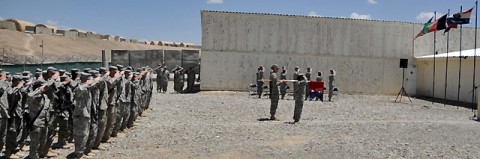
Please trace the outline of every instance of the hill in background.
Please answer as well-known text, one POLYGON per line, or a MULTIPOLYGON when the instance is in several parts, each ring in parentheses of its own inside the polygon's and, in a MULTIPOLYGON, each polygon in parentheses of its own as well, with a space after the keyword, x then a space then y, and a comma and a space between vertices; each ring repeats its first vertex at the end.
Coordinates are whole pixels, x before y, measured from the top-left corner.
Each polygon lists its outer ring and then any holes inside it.
POLYGON ((4 63, 21 64, 25 62, 28 63, 41 63, 42 48, 40 46, 43 39, 44 43, 44 55, 45 59, 44 63, 63 62, 74 62, 78 61, 82 62, 101 61, 101 54, 102 50, 144 50, 167 49, 172 50, 191 49, 193 48, 173 47, 124 42, 85 38, 71 38, 53 35, 33 34, 4 29, 0 29, 0 58, 4 63))

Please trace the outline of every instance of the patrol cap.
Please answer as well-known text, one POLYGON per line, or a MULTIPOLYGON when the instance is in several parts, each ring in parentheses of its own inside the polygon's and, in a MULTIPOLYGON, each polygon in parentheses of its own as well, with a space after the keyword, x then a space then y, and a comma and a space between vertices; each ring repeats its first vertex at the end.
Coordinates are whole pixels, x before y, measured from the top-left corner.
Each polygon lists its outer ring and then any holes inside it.
POLYGON ((276 64, 274 64, 270 67, 273 68, 278 68, 278 65, 276 64))
POLYGON ((117 70, 119 69, 115 66, 111 66, 110 65, 109 70, 117 70))
POLYGON ((38 68, 34 71, 37 72, 42 72, 43 70, 39 68, 38 68))
POLYGON ((87 77, 91 76, 91 74, 84 72, 82 72, 81 75, 83 77, 87 77))
POLYGON ((107 68, 103 67, 101 67, 100 66, 99 71, 107 71, 107 68))
POLYGON ((29 80, 31 78, 28 76, 22 76, 22 80, 29 80))
POLYGON ((14 81, 18 81, 22 80, 22 76, 18 75, 13 75, 12 81, 13 80, 14 81))
POLYGON ((115 66, 119 69, 125 68, 124 67, 124 66, 119 64, 118 64, 115 66))
POLYGON ((33 82, 33 85, 41 85, 47 82, 44 80, 37 80, 33 82))
POLYGON ((75 68, 70 70, 73 72, 78 72, 80 70, 75 68))
POLYGON ((90 73, 92 75, 96 74, 100 73, 99 72, 95 70, 92 70, 87 73, 90 73))
POLYGON ((67 72, 64 74, 70 76, 72 74, 69 72, 67 72))
POLYGON ((299 69, 299 66, 295 66, 295 69, 299 69))
POLYGON ((47 68, 47 71, 56 71, 58 70, 54 67, 51 67, 51 66, 47 68))
POLYGON ((125 70, 126 73, 131 73, 131 70, 125 70))
POLYGON ((20 75, 21 77, 22 73, 18 72, 14 74, 16 75, 20 75))
POLYGON ((67 71, 63 69, 60 69, 59 72, 61 73, 65 73, 67 71))
POLYGON ((6 75, 10 75, 10 72, 5 72, 6 75))
POLYGON ((29 71, 23 71, 22 75, 23 74, 31 74, 31 72, 29 71))
POLYGON ((84 71, 86 73, 87 73, 92 69, 90 68, 85 68, 84 71))
POLYGON ((126 70, 132 70, 134 69, 130 66, 126 67, 126 70))
POLYGON ((134 72, 133 75, 135 76, 139 76, 141 74, 138 72, 134 72))

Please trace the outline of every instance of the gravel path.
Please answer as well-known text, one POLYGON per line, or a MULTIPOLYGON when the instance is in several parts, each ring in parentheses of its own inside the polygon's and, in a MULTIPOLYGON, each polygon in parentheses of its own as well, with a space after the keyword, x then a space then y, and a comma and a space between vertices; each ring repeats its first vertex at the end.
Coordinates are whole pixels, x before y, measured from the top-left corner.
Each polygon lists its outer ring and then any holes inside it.
MULTIPOLYGON (((474 114, 468 109, 438 104, 433 105, 425 101, 413 99, 413 104, 407 103, 394 103, 395 96, 339 95, 334 97, 335 102, 305 102, 301 121, 297 124, 288 124, 292 121, 294 100, 283 100, 279 102, 278 116, 281 121, 262 121, 261 119, 269 117, 270 100, 247 98, 247 93, 227 92, 202 92, 197 94, 154 94, 151 106, 152 110, 148 112, 146 117, 142 118, 137 127, 120 136, 112 144, 103 144, 108 150, 96 153, 95 158, 117 158, 121 159, 134 158, 480 158, 480 123, 469 119, 474 114)), ((73 150, 62 150, 62 157, 73 150)))

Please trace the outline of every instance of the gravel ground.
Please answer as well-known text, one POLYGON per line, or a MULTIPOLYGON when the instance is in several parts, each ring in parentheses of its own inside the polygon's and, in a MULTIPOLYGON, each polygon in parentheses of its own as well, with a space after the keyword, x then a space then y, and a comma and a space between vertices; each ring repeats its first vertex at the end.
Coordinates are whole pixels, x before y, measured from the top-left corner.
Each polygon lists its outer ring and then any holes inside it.
MULTIPOLYGON (((197 94, 154 94, 150 111, 138 122, 138 126, 117 137, 115 142, 108 144, 103 144, 108 150, 96 153, 94 158, 117 158, 121 159, 134 158, 480 158, 480 123, 470 119, 473 114, 469 109, 459 108, 413 99, 413 104, 407 103, 394 103, 395 96, 339 95, 335 96, 333 102, 305 102, 302 117, 300 123, 294 124, 289 124, 293 119, 294 100, 280 100, 277 115, 280 121, 262 121, 269 116, 269 99, 261 99, 247 98, 247 92, 202 92, 197 94)), ((74 150, 61 150, 63 157, 74 150)))

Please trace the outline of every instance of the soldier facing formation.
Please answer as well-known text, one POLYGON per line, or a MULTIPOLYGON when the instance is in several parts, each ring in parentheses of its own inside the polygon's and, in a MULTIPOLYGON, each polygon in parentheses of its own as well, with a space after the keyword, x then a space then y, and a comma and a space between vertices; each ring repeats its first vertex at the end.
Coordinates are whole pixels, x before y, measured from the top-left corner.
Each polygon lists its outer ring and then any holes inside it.
POLYGON ((153 88, 152 69, 147 67, 136 69, 119 65, 107 68, 101 67, 97 69, 86 68, 81 72, 77 69, 73 69, 69 72, 50 67, 46 70, 37 69, 34 75, 27 71, 13 76, 0 69, 0 151, 5 145, 5 158, 21 158, 15 154, 27 144, 27 138, 30 137, 28 158, 32 159, 58 156, 59 152, 52 149, 75 147, 75 151, 67 156, 70 158, 88 157, 92 150, 105 150, 100 144, 111 141, 110 137, 116 137, 119 133, 135 126, 135 121, 149 106, 153 88), (53 144, 54 136, 58 136, 57 142, 53 144))

